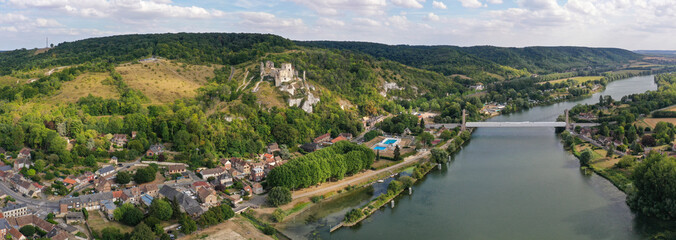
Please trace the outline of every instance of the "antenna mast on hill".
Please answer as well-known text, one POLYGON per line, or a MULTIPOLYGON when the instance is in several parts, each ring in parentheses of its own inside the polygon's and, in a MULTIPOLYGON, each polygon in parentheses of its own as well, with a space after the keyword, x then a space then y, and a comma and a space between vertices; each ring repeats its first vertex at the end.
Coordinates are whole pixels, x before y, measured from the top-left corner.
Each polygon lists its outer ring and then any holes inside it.
POLYGON ((48 37, 46 37, 46 48, 50 47, 49 46, 48 37))

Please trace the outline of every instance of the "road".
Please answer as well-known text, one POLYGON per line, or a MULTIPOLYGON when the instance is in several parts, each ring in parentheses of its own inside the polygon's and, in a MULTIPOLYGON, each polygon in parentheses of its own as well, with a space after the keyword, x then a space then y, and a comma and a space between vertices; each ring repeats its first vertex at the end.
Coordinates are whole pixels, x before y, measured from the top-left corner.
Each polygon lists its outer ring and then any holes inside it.
POLYGON ((25 197, 20 193, 14 191, 8 187, 6 182, 0 182, 0 191, 11 197, 15 199, 17 203, 23 203, 32 208, 44 210, 46 208, 53 211, 58 211, 59 207, 59 203, 55 201, 51 201, 40 199, 36 199, 25 197))

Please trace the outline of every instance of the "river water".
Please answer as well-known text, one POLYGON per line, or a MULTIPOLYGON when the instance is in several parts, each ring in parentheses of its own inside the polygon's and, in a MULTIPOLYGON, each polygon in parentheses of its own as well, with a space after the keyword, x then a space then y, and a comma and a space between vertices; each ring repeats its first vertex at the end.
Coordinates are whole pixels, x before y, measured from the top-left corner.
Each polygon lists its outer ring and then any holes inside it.
MULTIPOLYGON (((580 172, 578 160, 564 150, 553 128, 482 128, 475 131, 469 144, 455 156, 453 161, 442 169, 434 171, 413 187, 413 196, 405 194, 396 199, 396 208, 385 207, 356 227, 342 229, 329 234, 326 226, 318 227, 314 235, 326 239, 640 239, 653 230, 651 224, 634 216, 625 204, 625 195, 606 180, 596 175, 586 176, 580 172)), ((642 76, 611 82, 603 92, 581 100, 534 108, 530 110, 492 118, 488 121, 554 121, 560 114, 578 104, 597 103, 600 94, 610 95, 617 100, 623 96, 655 89, 654 76, 642 76)), ((363 204, 367 199, 357 199, 354 205, 363 204)))

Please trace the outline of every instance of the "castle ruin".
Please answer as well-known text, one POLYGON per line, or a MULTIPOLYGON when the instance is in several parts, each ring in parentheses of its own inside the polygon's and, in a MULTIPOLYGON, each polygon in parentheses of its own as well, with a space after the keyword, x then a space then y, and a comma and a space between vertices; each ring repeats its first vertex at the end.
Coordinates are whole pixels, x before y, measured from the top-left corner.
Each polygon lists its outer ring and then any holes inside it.
POLYGON ((261 79, 267 76, 274 78, 275 86, 279 87, 282 83, 289 82, 293 81, 298 74, 294 69, 291 63, 282 63, 281 68, 275 68, 273 61, 266 61, 265 64, 261 62, 261 79))

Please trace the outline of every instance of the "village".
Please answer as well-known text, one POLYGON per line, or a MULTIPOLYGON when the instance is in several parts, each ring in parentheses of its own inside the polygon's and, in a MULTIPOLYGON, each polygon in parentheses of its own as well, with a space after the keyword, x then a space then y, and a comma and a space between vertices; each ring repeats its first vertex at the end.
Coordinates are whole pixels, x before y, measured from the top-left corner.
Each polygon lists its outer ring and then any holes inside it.
MULTIPOLYGON (((253 158, 220 158, 216 167, 189 170, 187 164, 167 161, 172 154, 166 144, 151 144, 143 155, 133 161, 121 162, 114 156, 105 164, 99 163, 99 169, 93 172, 87 171, 57 178, 51 181, 39 183, 32 181, 30 176, 34 175, 35 167, 32 150, 25 147, 14 154, 0 150, 7 162, 13 162, 12 166, 3 164, 0 168, 0 198, 5 200, 0 217, 0 238, 10 234, 13 239, 24 239, 31 236, 24 236, 19 230, 28 225, 45 232, 44 236, 53 239, 87 239, 91 230, 85 215, 100 217, 106 222, 115 221, 115 210, 126 204, 131 204, 147 211, 155 199, 166 199, 179 205, 182 212, 195 219, 207 212, 210 208, 224 204, 230 205, 237 214, 252 208, 260 208, 266 203, 264 186, 261 184, 271 170, 288 162, 290 158, 287 146, 271 143, 267 145, 266 152, 253 158), (120 180, 119 175, 132 175, 146 169, 154 169, 158 176, 155 180, 144 183, 120 180)), ((414 154, 420 143, 407 127, 401 135, 391 135, 379 136, 364 142, 363 136, 355 137, 349 133, 341 133, 332 138, 331 133, 322 134, 310 142, 300 145, 299 149, 305 154, 313 152, 341 141, 351 141, 361 143, 386 158, 392 159, 395 147, 401 148, 403 156, 414 154)), ((99 137, 110 142, 109 152, 119 151, 137 136, 133 133, 99 137)), ((364 129, 369 130, 377 129, 376 125, 388 117, 386 115, 363 119, 364 129)), ((448 129, 442 128, 438 129, 428 128, 423 130, 433 136, 428 143, 433 146, 441 143, 440 134, 448 129)), ((178 236, 179 223, 164 228, 173 239, 178 236)), ((419 120, 425 117, 430 121, 435 114, 422 113, 416 115, 419 120)))

